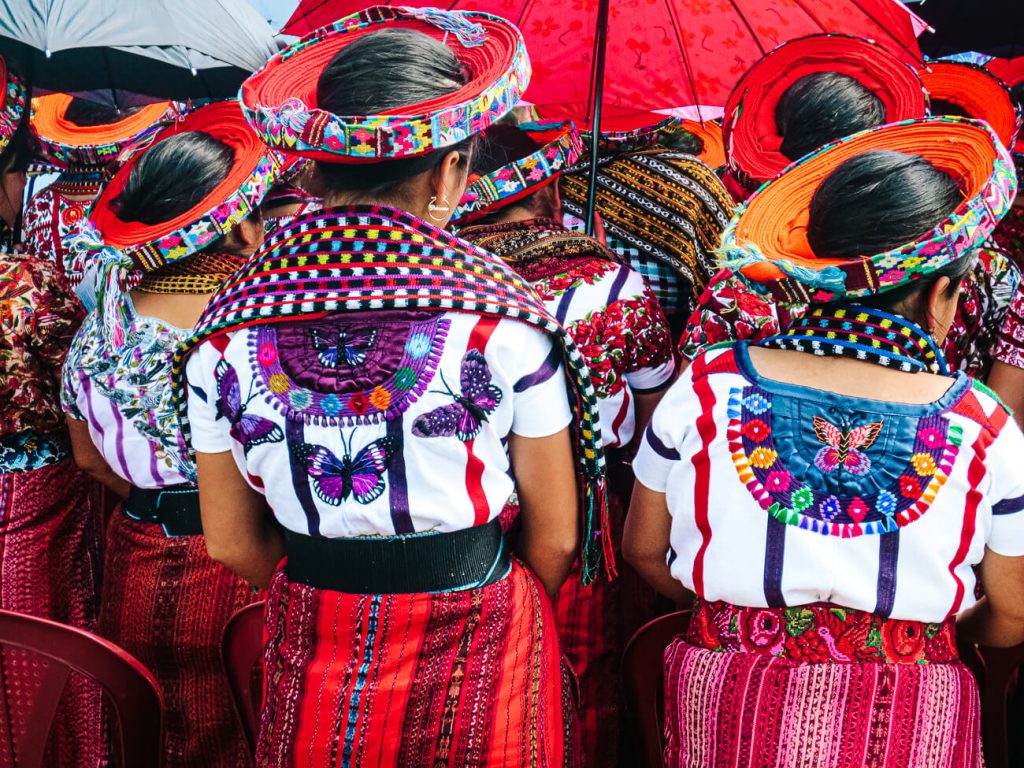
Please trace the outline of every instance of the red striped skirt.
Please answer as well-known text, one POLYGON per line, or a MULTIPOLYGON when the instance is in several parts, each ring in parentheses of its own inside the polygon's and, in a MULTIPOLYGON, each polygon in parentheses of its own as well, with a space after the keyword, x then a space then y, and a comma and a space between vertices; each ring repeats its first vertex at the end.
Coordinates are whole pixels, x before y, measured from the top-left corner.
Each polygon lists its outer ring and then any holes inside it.
POLYGON ((161 685, 165 699, 164 758, 166 768, 247 768, 251 762, 234 707, 219 650, 226 623, 236 610, 261 598, 259 592, 208 557, 203 536, 167 537, 159 525, 135 521, 119 511, 113 514, 108 531, 100 625, 101 633, 133 654, 152 672, 161 685))
MULTIPOLYGON (((96 630, 99 600, 102 553, 100 486, 78 469, 71 458, 30 471, 0 474, 0 605, 2 609, 42 617, 90 631, 96 630)), ((44 764, 65 767, 97 766, 105 755, 100 688, 73 674, 57 713, 44 764)), ((30 674, 19 675, 19 671, 28 671, 29 654, 8 649, 0 655, 0 675, 7 694, 23 701, 32 697, 35 683, 30 674)), ((9 744, 10 728, 17 742, 19 722, 3 714, 0 718, 4 745, 9 744)), ((13 756, 0 754, 0 765, 13 765, 13 756)), ((21 720, 22 727, 39 727, 21 720)))
POLYGON ((436 594, 355 595, 322 590, 289 581, 284 568, 275 575, 268 598, 265 699, 256 761, 261 768, 359 766, 546 766, 562 768, 566 750, 562 673, 552 611, 538 580, 516 561, 509 576, 484 588, 436 594))
POLYGON ((870 614, 822 605, 782 609, 754 609, 699 601, 687 635, 670 645, 665 655, 666 764, 672 768, 713 768, 738 765, 762 768, 801 768, 808 766, 975 768, 981 766, 979 697, 974 677, 956 657, 952 622, 937 625, 882 619, 870 614))

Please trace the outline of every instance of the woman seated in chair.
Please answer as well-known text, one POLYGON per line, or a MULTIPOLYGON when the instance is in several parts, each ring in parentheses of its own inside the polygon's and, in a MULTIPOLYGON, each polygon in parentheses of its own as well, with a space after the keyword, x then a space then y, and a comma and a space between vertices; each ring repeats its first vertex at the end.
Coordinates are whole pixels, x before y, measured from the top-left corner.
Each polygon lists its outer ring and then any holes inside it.
POLYGON ((727 229, 723 253, 743 279, 780 300, 811 302, 809 312, 773 338, 705 351, 670 390, 656 411, 634 465, 637 480, 624 543, 625 556, 663 593, 681 602, 696 596, 690 628, 666 651, 667 758, 671 766, 749 765, 980 766, 979 703, 974 678, 957 658, 954 629, 973 641, 1002 647, 1024 641, 1024 478, 1018 469, 1024 438, 1004 407, 981 385, 949 370, 941 351, 962 281, 973 265, 975 251, 1008 208, 1016 187, 1009 156, 984 124, 954 119, 929 119, 861 133, 801 162, 756 195, 727 229), (984 582, 987 597, 975 601, 975 566, 984 582))

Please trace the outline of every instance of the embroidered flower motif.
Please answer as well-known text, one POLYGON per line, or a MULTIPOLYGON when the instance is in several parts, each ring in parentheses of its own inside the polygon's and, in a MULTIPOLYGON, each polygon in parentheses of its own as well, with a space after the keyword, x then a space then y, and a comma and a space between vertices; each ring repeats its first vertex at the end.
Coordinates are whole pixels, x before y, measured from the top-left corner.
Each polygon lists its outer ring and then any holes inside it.
POLYGON ((396 389, 407 390, 412 389, 416 383, 416 373, 411 367, 401 367, 396 373, 394 381, 396 389))
POLYGON ((908 475, 902 475, 899 479, 899 485, 901 494, 906 498, 911 499, 915 499, 920 497, 922 490, 919 480, 908 475))
POLYGON ((320 407, 327 416, 335 416, 343 410, 343 402, 335 395, 330 394, 320 399, 320 407))
POLYGON ((290 383, 287 377, 282 374, 275 374, 270 377, 268 384, 271 391, 277 394, 281 394, 287 392, 290 387, 290 383))
POLYGON ((756 648, 770 648, 781 642, 784 628, 782 620, 777 611, 756 609, 745 612, 741 619, 743 632, 747 641, 756 648))
POLYGON ((420 359, 429 352, 430 346, 430 339, 425 333, 417 333, 410 337, 406 344, 406 351, 413 359, 420 359))
POLYGON ((821 503, 819 508, 822 519, 827 521, 831 521, 838 515, 841 510, 840 504, 837 498, 834 495, 830 496, 821 503))
POLYGON ((349 402, 350 409, 358 415, 362 415, 366 413, 370 406, 370 402, 365 393, 360 392, 353 396, 349 402))
POLYGON ((257 359, 260 364, 264 366, 272 365, 278 358, 276 347, 272 344, 268 342, 261 346, 257 354, 257 359))
POLYGON ((307 408, 312 401, 312 396, 307 390, 295 389, 289 392, 288 396, 290 404, 295 408, 301 410, 307 408))
POLYGON ((391 398, 391 393, 386 389, 381 386, 377 386, 370 395, 370 401, 373 406, 379 410, 383 411, 387 409, 391 398))
POLYGON ((754 419, 743 424, 742 433, 748 439, 755 442, 762 442, 770 436, 771 430, 765 422, 759 419, 754 419))
POLYGON ((759 447, 750 452, 749 459, 751 465, 759 469, 765 469, 773 465, 778 457, 777 451, 767 448, 759 447))
POLYGON ((812 490, 808 486, 803 486, 792 493, 791 501, 793 510, 799 513, 804 511, 810 507, 813 503, 814 499, 812 490))
POLYGON ((917 453, 912 457, 911 461, 918 474, 922 476, 929 476, 934 475, 937 469, 936 463, 933 457, 926 453, 917 453))
POLYGON ((945 446, 946 436, 944 432, 932 427, 928 427, 919 431, 918 436, 918 440, 922 442, 928 449, 934 449, 945 446))
POLYGON ((875 504, 878 511, 887 516, 891 516, 895 513, 897 506, 897 499, 890 491, 883 490, 877 496, 875 504))
POLYGON ((770 402, 764 396, 755 393, 744 398, 742 405, 745 409, 753 414, 758 415, 762 414, 770 408, 770 402))
POLYGON ((886 660, 902 663, 915 663, 921 661, 924 657, 926 638, 919 623, 915 622, 890 619, 883 623, 881 629, 882 649, 886 660))
POLYGON ((869 510, 864 501, 859 496, 855 496, 849 503, 847 507, 847 512, 854 521, 859 524, 864 520, 869 510))
POLYGON ((788 490, 792 482, 792 476, 788 471, 782 470, 777 470, 769 473, 765 482, 765 486, 770 490, 776 492, 782 492, 788 490))

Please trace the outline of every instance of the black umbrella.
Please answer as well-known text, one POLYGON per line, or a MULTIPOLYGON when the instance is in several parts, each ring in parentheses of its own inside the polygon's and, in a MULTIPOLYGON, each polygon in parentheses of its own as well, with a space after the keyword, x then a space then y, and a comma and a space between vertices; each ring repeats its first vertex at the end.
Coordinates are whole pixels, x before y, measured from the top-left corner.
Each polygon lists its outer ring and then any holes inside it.
POLYGON ((0 0, 0 52, 23 64, 36 87, 62 91, 122 90, 175 99, 234 96, 242 80, 277 50, 273 30, 247 0, 0 0))

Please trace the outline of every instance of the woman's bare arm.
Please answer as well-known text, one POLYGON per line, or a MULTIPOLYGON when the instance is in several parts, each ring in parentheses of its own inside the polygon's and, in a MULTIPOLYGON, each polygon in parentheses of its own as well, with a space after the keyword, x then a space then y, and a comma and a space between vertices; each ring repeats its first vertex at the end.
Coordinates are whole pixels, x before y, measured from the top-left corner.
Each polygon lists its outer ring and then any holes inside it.
POLYGON ((244 579, 259 587, 267 587, 274 572, 284 555, 284 540, 279 530, 273 523, 264 497, 248 485, 239 471, 231 452, 213 454, 197 453, 196 458, 202 523, 207 549, 211 557, 244 579))
POLYGON ((510 457, 515 476, 520 509, 521 529, 518 540, 518 554, 539 578, 548 594, 554 596, 565 581, 577 554, 579 538, 579 514, 575 462, 568 428, 553 435, 541 438, 526 438, 511 433, 509 443, 510 457))
POLYGON ((980 578, 986 594, 975 606, 959 615, 957 622, 957 630, 961 638, 977 644, 998 647, 1010 647, 1024 642, 1024 557, 1007 557, 986 549, 980 568, 980 578))
POLYGON ((87 422, 67 416, 66 419, 70 436, 72 450, 76 465, 90 476, 110 489, 122 499, 126 499, 131 485, 112 470, 102 454, 92 441, 87 422))
POLYGON ((1012 412, 1019 426, 1024 430, 1024 369, 996 361, 988 378, 988 384, 999 396, 1002 401, 1012 412))
POLYGON ((678 604, 689 603, 694 596, 671 574, 667 561, 671 524, 671 520, 665 494, 653 491, 638 481, 635 484, 630 508, 626 519, 623 546, 623 554, 627 562, 650 584, 660 593, 678 604))

